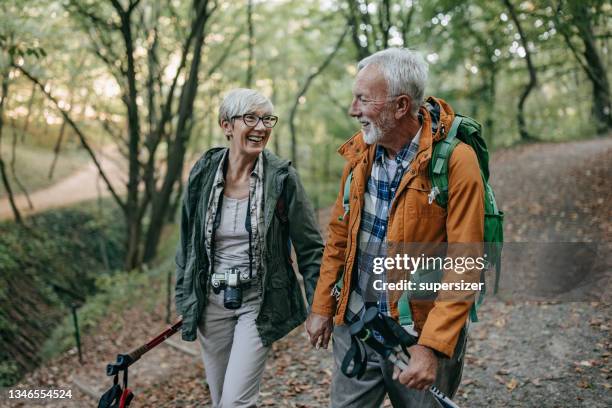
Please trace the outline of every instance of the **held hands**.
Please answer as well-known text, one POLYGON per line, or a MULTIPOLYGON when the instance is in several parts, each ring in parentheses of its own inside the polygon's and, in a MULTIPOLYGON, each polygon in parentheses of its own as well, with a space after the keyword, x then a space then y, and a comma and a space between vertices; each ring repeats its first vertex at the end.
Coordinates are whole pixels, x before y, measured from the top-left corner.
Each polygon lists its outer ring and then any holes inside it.
POLYGON ((333 329, 333 317, 326 317, 313 312, 311 312, 306 320, 305 327, 312 345, 318 349, 320 346, 327 349, 328 345, 333 329))
POLYGON ((408 348, 411 358, 407 369, 402 371, 397 367, 394 368, 393 379, 395 380, 399 378, 399 382, 410 388, 421 390, 426 390, 435 382, 438 366, 438 361, 433 351, 428 347, 417 344, 408 348))

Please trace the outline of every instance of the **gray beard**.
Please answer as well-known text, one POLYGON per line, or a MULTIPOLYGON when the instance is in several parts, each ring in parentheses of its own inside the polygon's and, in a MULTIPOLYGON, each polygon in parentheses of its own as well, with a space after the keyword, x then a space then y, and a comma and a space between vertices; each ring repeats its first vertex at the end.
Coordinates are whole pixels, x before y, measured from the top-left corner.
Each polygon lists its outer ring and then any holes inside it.
POLYGON ((371 123, 370 125, 370 129, 368 131, 364 131, 363 134, 363 138, 366 144, 371 145, 375 144, 380 140, 382 136, 382 132, 380 128, 371 123))
POLYGON ((382 112, 379 121, 380 125, 375 125, 373 121, 370 121, 370 127, 369 131, 362 132, 363 136, 364 142, 369 145, 377 144, 382 139, 384 134, 388 132, 390 124, 392 120, 392 115, 386 110, 382 112))

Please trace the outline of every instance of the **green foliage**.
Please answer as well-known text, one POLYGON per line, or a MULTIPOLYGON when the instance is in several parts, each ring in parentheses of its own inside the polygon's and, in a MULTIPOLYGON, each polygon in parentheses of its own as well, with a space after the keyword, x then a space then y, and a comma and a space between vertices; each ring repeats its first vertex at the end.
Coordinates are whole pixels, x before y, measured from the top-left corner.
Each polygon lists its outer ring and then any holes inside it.
POLYGON ((14 361, 9 360, 5 360, 0 362, 0 386, 7 386, 16 383, 19 379, 21 375, 21 371, 18 366, 14 361))
POLYGON ((87 296, 96 291, 96 282, 107 268, 114 269, 121 267, 124 234, 122 224, 117 222, 118 211, 108 206, 102 210, 88 203, 77 209, 66 209, 39 214, 29 219, 28 229, 9 222, 0 223, 0 320, 0 356, 2 361, 13 361, 14 364, 4 364, 0 370, 3 385, 17 374, 35 365, 39 357, 31 349, 27 353, 20 347, 24 337, 36 347, 47 337, 59 318, 67 313, 70 304, 84 301, 87 296), (14 353, 23 353, 18 360, 9 357, 14 353))
MULTIPOLYGON (((166 261, 154 268, 143 273, 133 273, 122 271, 116 271, 111 274, 100 275, 96 280, 94 295, 88 297, 87 301, 78 311, 79 327, 82 335, 94 333, 100 322, 113 316, 121 314, 133 306, 138 305, 139 309, 145 312, 153 312, 160 300, 159 288, 165 286, 168 270, 173 270, 173 264, 172 257, 166 256, 166 261)), ((42 348, 41 356, 45 361, 75 346, 74 327, 71 315, 66 315, 61 324, 57 326, 42 348)), ((115 320, 113 329, 120 330, 121 326, 120 320, 115 320)))

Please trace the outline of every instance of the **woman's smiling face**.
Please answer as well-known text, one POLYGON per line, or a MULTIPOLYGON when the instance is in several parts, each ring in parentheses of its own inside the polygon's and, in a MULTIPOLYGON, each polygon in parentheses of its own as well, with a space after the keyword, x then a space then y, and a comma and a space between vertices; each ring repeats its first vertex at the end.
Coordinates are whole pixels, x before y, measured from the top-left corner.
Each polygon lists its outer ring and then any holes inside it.
POLYGON ((264 150, 273 129, 265 126, 262 118, 270 115, 270 113, 265 111, 259 110, 260 111, 249 112, 244 115, 235 117, 222 121, 221 125, 225 134, 230 141, 230 150, 241 155, 251 156, 257 156, 264 150), (250 126, 245 123, 245 116, 247 116, 247 121, 252 120, 256 117, 257 122, 254 126, 250 126))

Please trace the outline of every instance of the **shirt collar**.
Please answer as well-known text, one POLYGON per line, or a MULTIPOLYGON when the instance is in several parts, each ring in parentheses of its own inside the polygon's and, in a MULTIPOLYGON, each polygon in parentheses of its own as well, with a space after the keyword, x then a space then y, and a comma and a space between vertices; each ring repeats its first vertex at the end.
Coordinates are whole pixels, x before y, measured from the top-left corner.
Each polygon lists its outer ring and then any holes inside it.
MULTIPOLYGON (((218 187, 220 186, 224 186, 225 182, 224 171, 224 167, 229 155, 229 148, 227 148, 224 153, 222 158, 217 168, 214 185, 218 187)), ((251 177, 255 177, 260 180, 262 179, 263 175, 263 151, 257 156, 256 163, 251 173, 251 177)))
MULTIPOLYGON (((409 154, 411 150, 417 149, 419 144, 422 127, 421 126, 411 141, 402 147, 394 159, 397 163, 401 162, 404 167, 408 166, 411 160, 411 158, 409 154)), ((386 152, 384 148, 377 143, 375 153, 375 160, 378 164, 382 164, 385 160, 386 152)))

